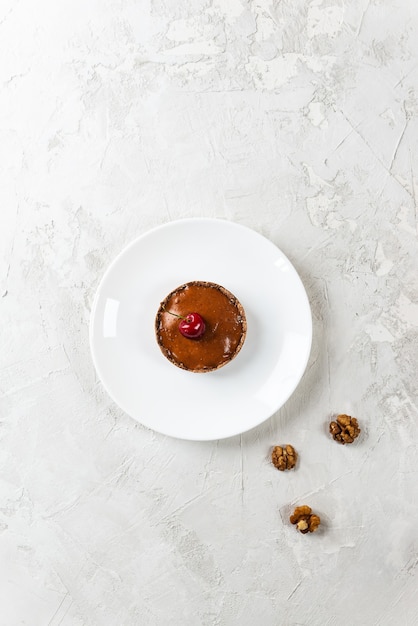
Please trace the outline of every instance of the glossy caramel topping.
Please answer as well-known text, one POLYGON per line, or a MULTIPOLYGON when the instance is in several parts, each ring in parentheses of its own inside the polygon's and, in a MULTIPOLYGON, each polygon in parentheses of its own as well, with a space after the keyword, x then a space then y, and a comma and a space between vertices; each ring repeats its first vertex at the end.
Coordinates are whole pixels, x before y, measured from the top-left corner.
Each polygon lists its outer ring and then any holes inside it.
POLYGON ((239 351, 244 341, 246 329, 246 322, 244 310, 238 301, 228 290, 213 283, 195 281, 181 286, 168 295, 161 305, 156 318, 156 330, 157 340, 161 349, 167 358, 178 366, 191 371, 208 371, 216 369, 231 360, 239 351), (198 339, 191 339, 183 336, 178 329, 180 319, 167 311, 183 316, 196 311, 203 317, 206 327, 204 334, 198 339))

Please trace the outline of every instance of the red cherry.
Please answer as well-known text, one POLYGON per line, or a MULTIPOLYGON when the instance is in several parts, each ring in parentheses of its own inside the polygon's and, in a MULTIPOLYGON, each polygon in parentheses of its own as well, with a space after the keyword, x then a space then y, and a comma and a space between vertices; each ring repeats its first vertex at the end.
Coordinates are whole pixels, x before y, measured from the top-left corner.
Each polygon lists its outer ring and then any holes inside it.
POLYGON ((205 323, 202 317, 199 313, 193 312, 187 315, 180 321, 179 326, 179 330, 182 335, 187 338, 194 339, 198 339, 202 336, 205 331, 205 323))

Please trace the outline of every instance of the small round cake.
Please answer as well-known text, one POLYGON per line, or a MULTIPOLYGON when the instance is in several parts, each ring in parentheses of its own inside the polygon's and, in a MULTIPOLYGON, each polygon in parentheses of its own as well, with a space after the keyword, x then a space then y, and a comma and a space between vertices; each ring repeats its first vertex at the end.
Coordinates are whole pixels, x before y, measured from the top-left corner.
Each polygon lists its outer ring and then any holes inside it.
POLYGON ((155 321, 155 328, 158 345, 166 358, 175 365, 191 372, 201 373, 216 370, 230 362, 240 351, 245 340, 247 326, 245 312, 241 304, 231 292, 216 283, 201 281, 192 281, 179 286, 166 296, 159 306, 155 321))

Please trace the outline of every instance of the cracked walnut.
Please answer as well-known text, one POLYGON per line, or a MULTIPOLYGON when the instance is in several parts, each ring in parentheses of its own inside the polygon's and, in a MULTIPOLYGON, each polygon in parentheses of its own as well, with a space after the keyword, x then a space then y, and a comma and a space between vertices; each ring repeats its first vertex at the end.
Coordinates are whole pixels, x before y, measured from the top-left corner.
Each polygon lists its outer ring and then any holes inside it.
POLYGON ((282 471, 294 468, 296 464, 297 458, 297 454, 292 445, 288 444, 284 446, 275 446, 272 451, 272 455, 271 456, 273 465, 279 470, 282 471))
POLYGON ((320 524, 320 518, 318 515, 312 514, 312 509, 306 505, 295 508, 294 512, 289 518, 291 523, 295 525, 297 529, 303 534, 310 532, 316 532, 320 524))
POLYGON ((332 421, 329 426, 329 430, 334 440, 342 444, 351 443, 357 438, 360 432, 360 429, 356 418, 343 414, 337 416, 336 421, 332 421))

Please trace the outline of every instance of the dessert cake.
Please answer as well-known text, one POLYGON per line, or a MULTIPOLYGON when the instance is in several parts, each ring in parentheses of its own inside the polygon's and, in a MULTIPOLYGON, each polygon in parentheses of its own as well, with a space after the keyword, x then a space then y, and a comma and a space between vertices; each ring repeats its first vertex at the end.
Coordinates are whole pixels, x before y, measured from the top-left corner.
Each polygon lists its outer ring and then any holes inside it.
POLYGON ((157 341, 164 356, 174 365, 191 372, 207 372, 215 370, 225 365, 233 359, 241 349, 246 336, 247 325, 245 312, 241 304, 231 292, 216 283, 202 281, 192 281, 177 287, 162 301, 156 315, 155 328, 157 341))

